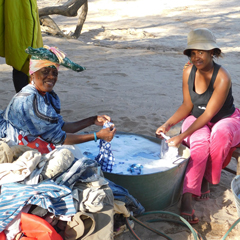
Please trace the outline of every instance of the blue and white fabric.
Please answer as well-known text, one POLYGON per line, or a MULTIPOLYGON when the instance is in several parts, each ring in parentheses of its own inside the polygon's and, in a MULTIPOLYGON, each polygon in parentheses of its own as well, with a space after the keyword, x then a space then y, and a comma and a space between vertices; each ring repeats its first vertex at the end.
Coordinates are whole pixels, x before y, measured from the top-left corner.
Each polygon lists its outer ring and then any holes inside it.
POLYGON ((2 113, 0 110, 0 138, 7 138, 14 141, 14 142, 19 143, 18 137, 20 134, 24 137, 27 136, 30 141, 35 139, 36 137, 41 136, 42 139, 48 142, 55 144, 62 144, 66 137, 66 133, 62 129, 64 122, 60 113, 60 101, 56 93, 53 91, 49 93, 48 92, 43 96, 39 93, 35 87, 29 84, 23 88, 20 92, 15 95, 10 102, 7 107, 2 113))
MULTIPOLYGON (((112 169, 115 162, 115 158, 113 155, 111 148, 111 142, 107 142, 107 141, 101 139, 99 145, 99 153, 96 157, 95 159, 101 166, 102 171, 105 172, 112 172, 112 169)), ((107 128, 112 126, 114 124, 110 122, 106 122, 105 124, 104 122, 103 128, 107 128)))
POLYGON ((64 185, 72 189, 75 183, 79 181, 84 182, 91 182, 98 181, 100 177, 100 168, 95 160, 88 159, 84 158, 76 160, 68 170, 63 173, 59 176, 58 176, 54 179, 57 184, 60 185, 64 185))
POLYGON ((52 213, 56 216, 64 215, 69 216, 73 216, 76 212, 74 205, 71 191, 68 187, 64 186, 60 186, 55 183, 51 180, 47 180, 35 185, 25 185, 18 183, 13 183, 3 184, 1 188, 0 203, 0 232, 4 230, 7 225, 17 216, 24 207, 30 204, 39 206, 47 210, 52 213))
POLYGON ((126 207, 129 211, 133 212, 134 215, 138 215, 144 212, 145 210, 145 209, 138 200, 134 198, 131 194, 129 194, 128 190, 121 186, 116 184, 108 179, 107 179, 109 186, 111 189, 113 193, 114 197, 114 199, 124 202, 126 207))

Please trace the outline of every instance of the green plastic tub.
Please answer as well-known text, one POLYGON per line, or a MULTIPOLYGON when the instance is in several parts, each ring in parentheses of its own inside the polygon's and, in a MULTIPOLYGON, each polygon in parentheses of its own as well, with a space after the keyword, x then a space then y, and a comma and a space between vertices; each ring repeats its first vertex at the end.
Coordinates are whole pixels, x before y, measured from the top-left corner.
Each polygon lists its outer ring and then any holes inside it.
MULTIPOLYGON (((190 154, 190 152, 188 148, 180 144, 179 151, 179 155, 186 159, 173 168, 166 171, 149 174, 141 175, 123 175, 104 172, 104 177, 127 189, 131 195, 135 197, 145 208, 146 211, 162 210, 176 203, 179 199, 181 194, 184 175, 190 154)), ((156 138, 143 135, 134 134, 135 135, 143 137, 153 142, 161 144, 161 139, 156 138)), ((127 134, 131 135, 134 133, 127 133, 121 132, 120 134, 127 134)))

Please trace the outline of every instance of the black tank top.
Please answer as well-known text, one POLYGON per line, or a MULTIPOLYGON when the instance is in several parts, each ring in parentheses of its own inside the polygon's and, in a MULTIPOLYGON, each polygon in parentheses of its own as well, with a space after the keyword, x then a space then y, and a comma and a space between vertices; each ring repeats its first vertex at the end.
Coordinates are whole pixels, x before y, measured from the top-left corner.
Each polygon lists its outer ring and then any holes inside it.
MULTIPOLYGON (((214 61, 214 69, 212 77, 208 88, 205 92, 201 94, 197 94, 195 91, 195 76, 197 69, 193 64, 191 72, 188 80, 189 90, 190 94, 193 105, 192 113, 191 113, 194 117, 198 118, 205 110, 214 90, 213 86, 217 75, 219 70, 221 66, 217 64, 214 61)), ((234 100, 232 94, 232 85, 229 90, 229 91, 228 95, 224 104, 217 114, 212 118, 210 122, 215 123, 221 119, 224 118, 231 116, 234 112, 235 111, 235 107, 233 103, 234 100)))

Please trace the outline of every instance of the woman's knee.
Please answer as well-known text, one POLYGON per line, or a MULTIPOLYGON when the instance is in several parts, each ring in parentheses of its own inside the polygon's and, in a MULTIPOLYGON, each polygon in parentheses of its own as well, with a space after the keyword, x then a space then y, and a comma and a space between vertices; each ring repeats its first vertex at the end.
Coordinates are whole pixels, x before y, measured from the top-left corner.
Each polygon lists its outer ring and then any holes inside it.
POLYGON ((194 116, 191 115, 187 117, 183 122, 181 127, 181 131, 183 132, 187 130, 192 124, 196 119, 194 116))
MULTIPOLYGON (((206 125, 201 128, 192 133, 192 134, 185 139, 184 140, 187 144, 189 146, 193 145, 191 144, 197 145, 204 146, 202 147, 207 147, 209 144, 209 140, 211 132, 210 131, 209 127, 206 125)), ((186 118, 182 125, 182 132, 186 131, 192 124, 196 119, 196 118, 192 116, 188 116, 190 117, 186 118)))
POLYGON ((195 157, 200 158, 207 158, 209 156, 210 150, 210 146, 209 141, 208 141, 204 139, 198 139, 200 140, 193 141, 192 140, 190 144, 191 156, 193 156, 194 154, 195 157))
POLYGON ((234 135, 234 131, 226 125, 225 126, 213 127, 212 132, 211 130, 210 142, 215 142, 221 145, 225 143, 229 143, 231 145, 234 135))

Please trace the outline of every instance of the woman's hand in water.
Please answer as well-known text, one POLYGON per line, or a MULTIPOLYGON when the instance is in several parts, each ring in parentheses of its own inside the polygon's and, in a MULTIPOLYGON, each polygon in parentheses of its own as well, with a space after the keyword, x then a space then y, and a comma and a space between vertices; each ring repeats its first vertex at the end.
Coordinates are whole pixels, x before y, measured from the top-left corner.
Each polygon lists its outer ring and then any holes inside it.
POLYGON ((173 137, 165 141, 169 144, 167 145, 170 146, 179 147, 183 140, 184 140, 181 135, 181 134, 178 135, 173 137))

